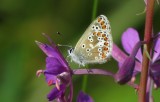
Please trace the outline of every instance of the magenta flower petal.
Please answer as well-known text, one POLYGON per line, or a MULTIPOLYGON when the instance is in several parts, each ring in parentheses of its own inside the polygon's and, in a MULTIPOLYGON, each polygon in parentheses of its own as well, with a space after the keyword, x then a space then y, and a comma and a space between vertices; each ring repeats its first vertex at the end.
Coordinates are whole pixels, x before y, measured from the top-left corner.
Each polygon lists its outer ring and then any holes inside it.
POLYGON ((60 89, 59 91, 56 87, 52 89, 48 95, 47 96, 48 100, 51 101, 57 98, 60 98, 63 93, 64 93, 66 86, 65 85, 61 85, 60 88, 60 89))
POLYGON ((54 57, 59 58, 59 54, 56 49, 52 48, 50 45, 44 44, 40 42, 36 41, 37 44, 45 54, 49 57, 54 57))
POLYGON ((126 58, 128 57, 117 45, 113 43, 112 56, 117 62, 122 63, 123 63, 126 58))
POLYGON ((44 73, 46 78, 47 83, 49 84, 50 82, 50 86, 52 84, 55 84, 57 79, 56 75, 48 74, 49 73, 44 73), (52 82, 52 83, 51 84, 51 82, 52 82))
MULTIPOLYGON (((45 35, 50 42, 51 44, 51 46, 47 44, 43 44, 43 43, 36 41, 37 44, 41 49, 48 57, 46 59, 46 70, 39 70, 38 73, 39 74, 43 72, 46 78, 46 80, 49 86, 51 85, 55 85, 56 87, 52 89, 52 90, 47 96, 48 100, 51 101, 55 99, 57 100, 66 99, 67 99, 66 96, 68 97, 66 93, 65 95, 65 89, 68 87, 73 88, 70 86, 72 81, 71 80, 71 71, 70 67, 69 67, 67 62, 62 55, 59 50, 57 46, 53 43, 49 37, 50 36, 45 35)), ((72 92, 69 93, 72 94, 72 92)))
POLYGON ((57 58, 53 57, 47 57, 46 60, 46 71, 44 72, 48 72, 56 75, 61 73, 68 70, 67 69, 67 68, 63 66, 59 60, 57 58))
MULTIPOLYGON (((119 68, 121 68, 121 66, 125 60, 128 56, 115 44, 113 43, 112 57, 118 62, 119 68)), ((135 66, 134 70, 135 68, 135 72, 140 72, 141 70, 141 63, 137 61, 136 60, 135 66)))
MULTIPOLYGON (((152 60, 152 62, 154 62, 160 59, 160 39, 159 37, 155 43, 154 52, 155 50, 152 60)), ((160 36, 160 33, 159 34, 160 36)))
MULTIPOLYGON (((123 33, 122 38, 122 43, 123 47, 128 54, 131 54, 132 51, 134 46, 135 46, 136 43, 140 41, 138 33, 135 29, 131 28, 129 28, 123 33)), ((141 63, 142 61, 142 54, 141 49, 139 49, 137 54, 136 57, 141 63)))
POLYGON ((130 79, 131 81, 132 75, 133 77, 133 73, 135 66, 135 58, 134 57, 130 57, 126 58, 126 59, 119 70, 118 71, 115 76, 116 83, 117 82, 120 84, 124 84, 128 82, 130 79))
POLYGON ((86 94, 81 91, 80 90, 77 100, 77 102, 93 102, 93 100, 90 96, 86 94))
MULTIPOLYGON (((53 47, 47 44, 44 44, 40 42, 36 41, 37 44, 45 54, 49 57, 54 57, 58 59, 61 63, 62 64, 64 65, 62 66, 68 67, 68 65, 66 61, 61 54, 57 48, 58 47, 53 48, 53 47)), ((54 46, 55 46, 55 45, 54 44, 54 46)))
POLYGON ((118 71, 115 76, 115 80, 120 84, 124 84, 131 80, 132 77, 134 72, 135 64, 135 60, 136 62, 135 57, 139 49, 142 45, 146 43, 147 42, 142 41, 138 41, 140 42, 137 42, 133 48, 132 52, 131 53, 128 57, 126 57, 123 63, 119 63, 120 67, 118 71))
POLYGON ((44 72, 46 79, 47 83, 54 84, 55 84, 55 83, 57 79, 57 75, 62 73, 63 72, 68 71, 66 70, 68 69, 63 66, 62 65, 58 59, 54 57, 47 57, 46 60, 46 70, 44 70, 44 72))

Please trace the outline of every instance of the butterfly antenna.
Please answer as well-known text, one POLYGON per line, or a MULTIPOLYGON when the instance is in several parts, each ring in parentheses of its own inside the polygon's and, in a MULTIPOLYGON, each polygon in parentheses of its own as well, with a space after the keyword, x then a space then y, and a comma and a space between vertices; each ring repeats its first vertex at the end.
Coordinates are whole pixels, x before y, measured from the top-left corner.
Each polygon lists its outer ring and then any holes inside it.
POLYGON ((43 37, 44 35, 52 45, 54 48, 55 46, 55 45, 51 38, 46 34, 44 33, 42 33, 43 37))
POLYGON ((58 46, 62 46, 72 48, 72 46, 68 45, 57 44, 58 46))

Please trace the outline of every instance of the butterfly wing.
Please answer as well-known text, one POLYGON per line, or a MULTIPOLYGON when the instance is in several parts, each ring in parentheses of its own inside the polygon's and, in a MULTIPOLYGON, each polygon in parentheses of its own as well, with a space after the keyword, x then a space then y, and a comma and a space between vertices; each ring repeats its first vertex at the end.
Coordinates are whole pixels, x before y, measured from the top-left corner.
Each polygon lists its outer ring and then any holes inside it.
POLYGON ((102 15, 99 16, 95 19, 97 20, 94 20, 84 33, 78 42, 75 47, 74 52, 73 52, 76 57, 80 59, 77 60, 81 60, 78 62, 84 63, 82 64, 93 63, 103 63, 107 61, 111 55, 112 47, 112 42, 111 29, 109 21, 106 16, 102 15))

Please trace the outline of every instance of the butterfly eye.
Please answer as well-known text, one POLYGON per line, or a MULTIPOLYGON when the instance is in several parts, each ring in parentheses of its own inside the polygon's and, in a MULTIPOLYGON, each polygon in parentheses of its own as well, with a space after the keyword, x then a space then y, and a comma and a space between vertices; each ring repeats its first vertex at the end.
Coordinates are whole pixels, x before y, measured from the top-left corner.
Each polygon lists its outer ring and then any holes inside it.
POLYGON ((74 49, 72 48, 68 50, 69 55, 70 54, 73 53, 74 49))

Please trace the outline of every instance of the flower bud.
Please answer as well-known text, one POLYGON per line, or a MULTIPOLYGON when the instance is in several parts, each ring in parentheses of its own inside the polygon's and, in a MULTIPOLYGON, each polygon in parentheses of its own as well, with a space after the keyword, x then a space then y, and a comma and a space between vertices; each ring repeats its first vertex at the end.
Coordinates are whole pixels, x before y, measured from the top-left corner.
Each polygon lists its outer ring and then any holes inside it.
POLYGON ((116 82, 120 84, 124 84, 131 80, 133 73, 135 65, 135 58, 130 56, 129 57, 125 59, 124 63, 122 65, 119 69, 115 76, 115 78, 116 82))

